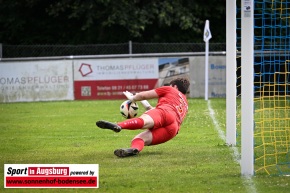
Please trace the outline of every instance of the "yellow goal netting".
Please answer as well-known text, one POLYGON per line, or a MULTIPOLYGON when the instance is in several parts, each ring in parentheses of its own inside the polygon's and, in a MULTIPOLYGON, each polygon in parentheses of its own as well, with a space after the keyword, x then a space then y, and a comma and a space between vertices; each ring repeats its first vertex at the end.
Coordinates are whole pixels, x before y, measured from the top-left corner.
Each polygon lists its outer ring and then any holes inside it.
MULTIPOLYGON (((255 174, 284 175, 290 175, 290 0, 254 0, 254 5, 255 9, 254 14, 254 62, 253 66, 254 70, 254 83, 253 87, 254 93, 254 98, 253 100, 254 108, 254 166, 255 174)), ((238 11, 237 16, 237 25, 236 29, 237 35, 237 51, 241 48, 241 19, 238 11)), ((237 144, 240 143, 239 139, 241 131, 240 120, 240 111, 241 107, 237 99, 236 113, 237 111, 237 144)), ((244 69, 241 65, 237 64, 237 94, 238 99, 244 96, 239 96, 241 84, 240 68, 244 69)), ((236 9, 242 13, 243 8, 236 9)), ((236 61, 240 61, 239 56, 236 61)))
MULTIPOLYGON (((254 140, 255 148, 254 146, 255 166, 256 173, 263 171, 269 174, 290 175, 290 105, 289 84, 290 72, 285 72, 283 73, 277 72, 273 74, 275 82, 271 84, 264 84, 259 94, 261 96, 254 98, 255 112, 255 123, 254 140), (277 77, 284 77, 284 81, 277 77)), ((263 85, 263 80, 258 83, 263 85)), ((289 61, 285 61, 286 65, 289 61)))

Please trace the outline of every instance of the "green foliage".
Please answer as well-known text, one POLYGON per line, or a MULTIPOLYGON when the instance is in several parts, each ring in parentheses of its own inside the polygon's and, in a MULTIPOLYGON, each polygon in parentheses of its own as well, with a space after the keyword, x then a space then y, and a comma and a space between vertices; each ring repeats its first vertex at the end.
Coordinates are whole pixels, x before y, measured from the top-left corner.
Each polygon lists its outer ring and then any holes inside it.
POLYGON ((202 42, 204 24, 206 19, 212 20, 213 37, 213 41, 217 42, 221 42, 225 41, 225 2, 221 2, 217 0, 212 0, 211 3, 205 3, 201 0, 196 1, 180 0, 173 1, 165 0, 158 1, 152 0, 143 1, 139 0, 130 1, 126 0, 63 0, 54 1, 26 0, 8 1, 2 0, 0 8, 0 24, 3 28, 0 32, 0 43, 13 44, 84 44, 107 43, 122 43, 131 40, 137 42, 202 42))
MULTIPOLYGON (((0 166, 0 176, 4 176, 3 169, 4 163, 13 164, 99 164, 100 187, 98 190, 92 189, 4 189, 4 179, 0 180, 0 192, 22 193, 41 192, 79 192, 158 192, 233 192, 237 193, 252 192, 252 189, 244 178, 240 176, 240 168, 238 164, 233 158, 231 149, 219 138, 209 114, 207 103, 204 99, 189 99, 190 108, 187 116, 178 135, 172 140, 164 144, 147 147, 136 157, 118 158, 113 155, 115 148, 129 147, 131 139, 141 131, 132 131, 124 130, 118 133, 100 129, 95 126, 96 121, 102 119, 117 122, 123 120, 119 112, 119 106, 122 101, 75 101, 53 102, 16 103, 0 104, 0 166)), ((258 192, 287 192, 289 188, 289 177, 255 176, 253 180, 258 192)), ((215 116, 221 128, 225 130, 225 99, 213 99, 210 104, 215 112, 215 116)), ((157 101, 149 101, 154 105, 157 101)))

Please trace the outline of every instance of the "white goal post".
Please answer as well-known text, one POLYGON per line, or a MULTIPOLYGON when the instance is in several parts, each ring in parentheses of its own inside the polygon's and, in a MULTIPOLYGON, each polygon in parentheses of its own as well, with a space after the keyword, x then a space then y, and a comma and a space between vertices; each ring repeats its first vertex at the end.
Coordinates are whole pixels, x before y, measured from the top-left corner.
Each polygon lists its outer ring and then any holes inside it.
POLYGON ((226 3, 226 143, 229 145, 236 145, 236 98, 237 94, 236 89, 236 43, 236 1, 231 0, 227 0, 226 3))
POLYGON ((254 175, 254 112, 254 90, 253 86, 254 78, 254 40, 254 0, 242 0, 241 11, 241 74, 241 86, 242 84, 241 91, 241 173, 244 175, 254 175))
MULTIPOLYGON (((254 142, 253 134, 254 124, 254 114, 253 101, 254 97, 253 82, 254 74, 253 70, 254 58, 253 52, 254 46, 254 18, 254 0, 242 0, 241 3, 241 72, 241 124, 241 175, 254 175, 254 152, 253 148, 254 142)), ((226 20, 227 24, 226 31, 226 63, 227 67, 226 94, 226 141, 228 145, 236 145, 236 89, 236 40, 236 1, 230 0, 226 0, 226 20)))

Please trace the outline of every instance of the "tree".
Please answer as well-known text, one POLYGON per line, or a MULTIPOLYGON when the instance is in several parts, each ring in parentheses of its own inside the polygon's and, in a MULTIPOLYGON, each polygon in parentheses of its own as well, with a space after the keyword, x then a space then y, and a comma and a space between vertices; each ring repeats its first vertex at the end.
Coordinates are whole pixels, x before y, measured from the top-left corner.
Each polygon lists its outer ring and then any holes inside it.
POLYGON ((221 42, 225 42, 225 1, 213 0, 208 3, 202 0, 120 0, 52 0, 22 0, 10 1, 0 0, 0 24, 3 28, 0 32, 0 42, 10 44, 81 44, 114 43, 127 42, 131 40, 135 42, 201 42, 205 20, 208 19, 211 21, 211 29, 213 36, 212 41, 221 42))

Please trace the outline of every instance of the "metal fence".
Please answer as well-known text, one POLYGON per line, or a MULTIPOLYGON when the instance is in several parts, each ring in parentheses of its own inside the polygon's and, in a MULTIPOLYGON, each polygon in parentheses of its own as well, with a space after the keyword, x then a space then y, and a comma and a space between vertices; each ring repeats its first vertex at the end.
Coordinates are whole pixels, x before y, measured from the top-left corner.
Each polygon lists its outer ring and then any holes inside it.
MULTIPOLYGON (((136 43, 130 41, 126 43, 110 44, 100 44, 78 45, 12 45, 0 44, 0 58, 12 58, 35 57, 65 56, 72 56, 95 55, 101 55, 124 54, 135 54, 158 53, 171 53, 188 52, 186 53, 195 52, 205 52, 205 43, 136 43)), ((216 51, 226 51, 226 43, 209 43, 209 51, 213 52, 216 51)))

